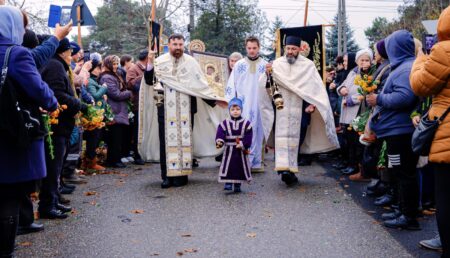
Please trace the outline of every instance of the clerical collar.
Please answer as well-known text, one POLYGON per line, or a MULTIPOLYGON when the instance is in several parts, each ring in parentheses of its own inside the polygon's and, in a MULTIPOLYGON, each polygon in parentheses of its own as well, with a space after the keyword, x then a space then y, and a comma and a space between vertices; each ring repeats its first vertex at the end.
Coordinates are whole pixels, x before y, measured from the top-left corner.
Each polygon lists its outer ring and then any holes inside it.
POLYGON ((252 58, 252 57, 247 56, 247 57, 250 61, 254 61, 258 60, 260 56, 258 54, 257 56, 252 58))

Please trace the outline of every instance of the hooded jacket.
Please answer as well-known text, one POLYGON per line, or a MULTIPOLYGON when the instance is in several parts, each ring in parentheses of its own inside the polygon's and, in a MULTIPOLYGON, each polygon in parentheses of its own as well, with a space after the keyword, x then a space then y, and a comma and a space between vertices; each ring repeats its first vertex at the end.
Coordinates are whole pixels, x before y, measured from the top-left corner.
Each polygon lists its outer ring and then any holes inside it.
MULTIPOLYGON (((442 114, 450 105, 450 7, 447 7, 440 16, 437 29, 439 42, 433 47, 429 56, 423 55, 417 58, 414 64, 410 78, 412 88, 417 95, 425 97, 434 95, 429 113, 429 118, 434 119, 442 114)), ((437 130, 431 147, 429 161, 436 163, 443 163, 450 164, 450 116, 449 114, 437 130)))
POLYGON ((415 128, 410 117, 411 112, 415 109, 418 99, 414 94, 410 86, 409 77, 415 57, 415 49, 413 37, 411 33, 405 30, 400 30, 395 32, 386 38, 386 47, 391 67, 391 71, 382 91, 377 97, 377 105, 370 123, 370 127, 376 134, 378 138, 407 134, 412 134, 415 128))

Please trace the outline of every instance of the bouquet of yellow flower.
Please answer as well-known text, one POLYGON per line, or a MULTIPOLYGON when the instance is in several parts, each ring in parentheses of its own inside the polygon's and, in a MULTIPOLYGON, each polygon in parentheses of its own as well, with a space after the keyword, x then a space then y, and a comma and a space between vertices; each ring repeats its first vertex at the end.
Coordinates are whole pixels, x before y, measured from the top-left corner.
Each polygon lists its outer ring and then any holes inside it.
POLYGON ((84 130, 91 131, 95 129, 102 128, 106 125, 103 121, 104 119, 104 109, 98 108, 97 107, 97 106, 88 105, 88 107, 86 113, 82 113, 81 116, 81 124, 84 130))
POLYGON ((42 114, 43 119, 45 126, 45 127, 48 133, 46 137, 46 141, 48 145, 49 149, 49 154, 52 160, 54 159, 54 148, 51 136, 53 133, 50 125, 54 125, 58 124, 58 117, 60 113, 67 109, 67 105, 59 105, 58 103, 58 108, 54 111, 51 113, 46 113, 42 114))
POLYGON ((380 82, 379 80, 374 80, 373 75, 377 67, 373 66, 372 66, 369 71, 368 73, 363 75, 359 74, 355 77, 354 84, 359 86, 358 91, 358 93, 364 96, 374 92, 377 89, 380 82))

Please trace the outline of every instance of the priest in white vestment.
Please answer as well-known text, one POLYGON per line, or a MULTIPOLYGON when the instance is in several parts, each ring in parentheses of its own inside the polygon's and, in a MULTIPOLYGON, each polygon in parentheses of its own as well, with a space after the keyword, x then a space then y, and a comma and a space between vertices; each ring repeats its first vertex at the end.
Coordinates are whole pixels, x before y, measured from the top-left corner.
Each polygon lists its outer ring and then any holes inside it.
MULTIPOLYGON (((310 154, 328 152, 339 148, 335 127, 333 115, 326 90, 314 62, 299 54, 301 41, 299 37, 289 36, 286 38, 285 55, 275 60, 271 66, 270 63, 267 67, 272 76, 273 82, 279 86, 279 90, 284 100, 284 108, 280 110, 276 110, 275 135, 275 169, 282 177, 282 181, 291 186, 299 181, 294 173, 299 173, 297 161, 300 146, 300 153, 310 154), (307 130, 301 133, 301 122, 309 121, 309 126, 303 127, 307 130), (302 116, 310 116, 310 119, 302 119, 302 116)), ((261 78, 261 88, 267 81, 267 74, 261 78)))
POLYGON ((259 79, 265 72, 267 62, 259 56, 260 43, 258 39, 254 37, 248 37, 245 42, 246 46, 247 56, 235 63, 226 88, 225 89, 225 97, 228 101, 237 96, 243 103, 243 110, 242 117, 250 121, 253 129, 253 133, 252 144, 250 150, 249 158, 252 169, 252 172, 260 172, 264 171, 263 162, 263 145, 264 139, 267 139, 271 129, 271 120, 262 117, 263 110, 267 105, 261 106, 261 102, 269 103, 268 109, 273 109, 267 96, 259 94, 259 79), (262 100, 258 97, 262 96, 267 99, 262 100))
POLYGON ((169 37, 169 53, 160 56, 154 60, 154 53, 149 53, 149 61, 141 84, 139 98, 139 124, 138 149, 142 158, 147 161, 160 161, 161 166, 162 188, 167 188, 173 186, 182 186, 187 184, 187 176, 192 174, 193 162, 193 157, 213 157, 219 155, 220 151, 215 148, 215 137, 217 126, 225 117, 220 109, 227 106, 225 99, 217 96, 209 86, 204 74, 196 60, 192 57, 184 54, 184 36, 175 34, 169 37), (155 97, 164 100, 157 108, 155 97), (155 87, 160 88, 160 92, 155 91, 155 87))

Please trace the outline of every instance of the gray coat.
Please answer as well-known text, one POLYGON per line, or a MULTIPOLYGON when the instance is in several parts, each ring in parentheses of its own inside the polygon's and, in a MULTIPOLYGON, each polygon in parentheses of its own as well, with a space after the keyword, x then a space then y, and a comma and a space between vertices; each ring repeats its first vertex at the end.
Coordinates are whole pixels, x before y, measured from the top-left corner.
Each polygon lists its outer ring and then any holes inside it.
POLYGON ((348 90, 348 95, 344 97, 341 106, 340 124, 351 124, 352 120, 357 117, 361 104, 361 102, 356 98, 360 95, 357 90, 360 86, 355 85, 354 82, 357 73, 354 68, 348 75, 346 79, 337 89, 338 95, 342 96, 340 92, 343 87, 346 87, 348 90), (345 99, 348 104, 344 105, 345 99))
POLYGON ((129 125, 129 121, 128 114, 129 113, 127 101, 131 98, 132 94, 131 91, 126 90, 122 89, 120 82, 118 78, 111 74, 103 74, 100 79, 100 84, 106 84, 108 89, 107 92, 108 99, 107 101, 111 108, 114 114, 114 122, 118 124, 122 124, 129 125))

